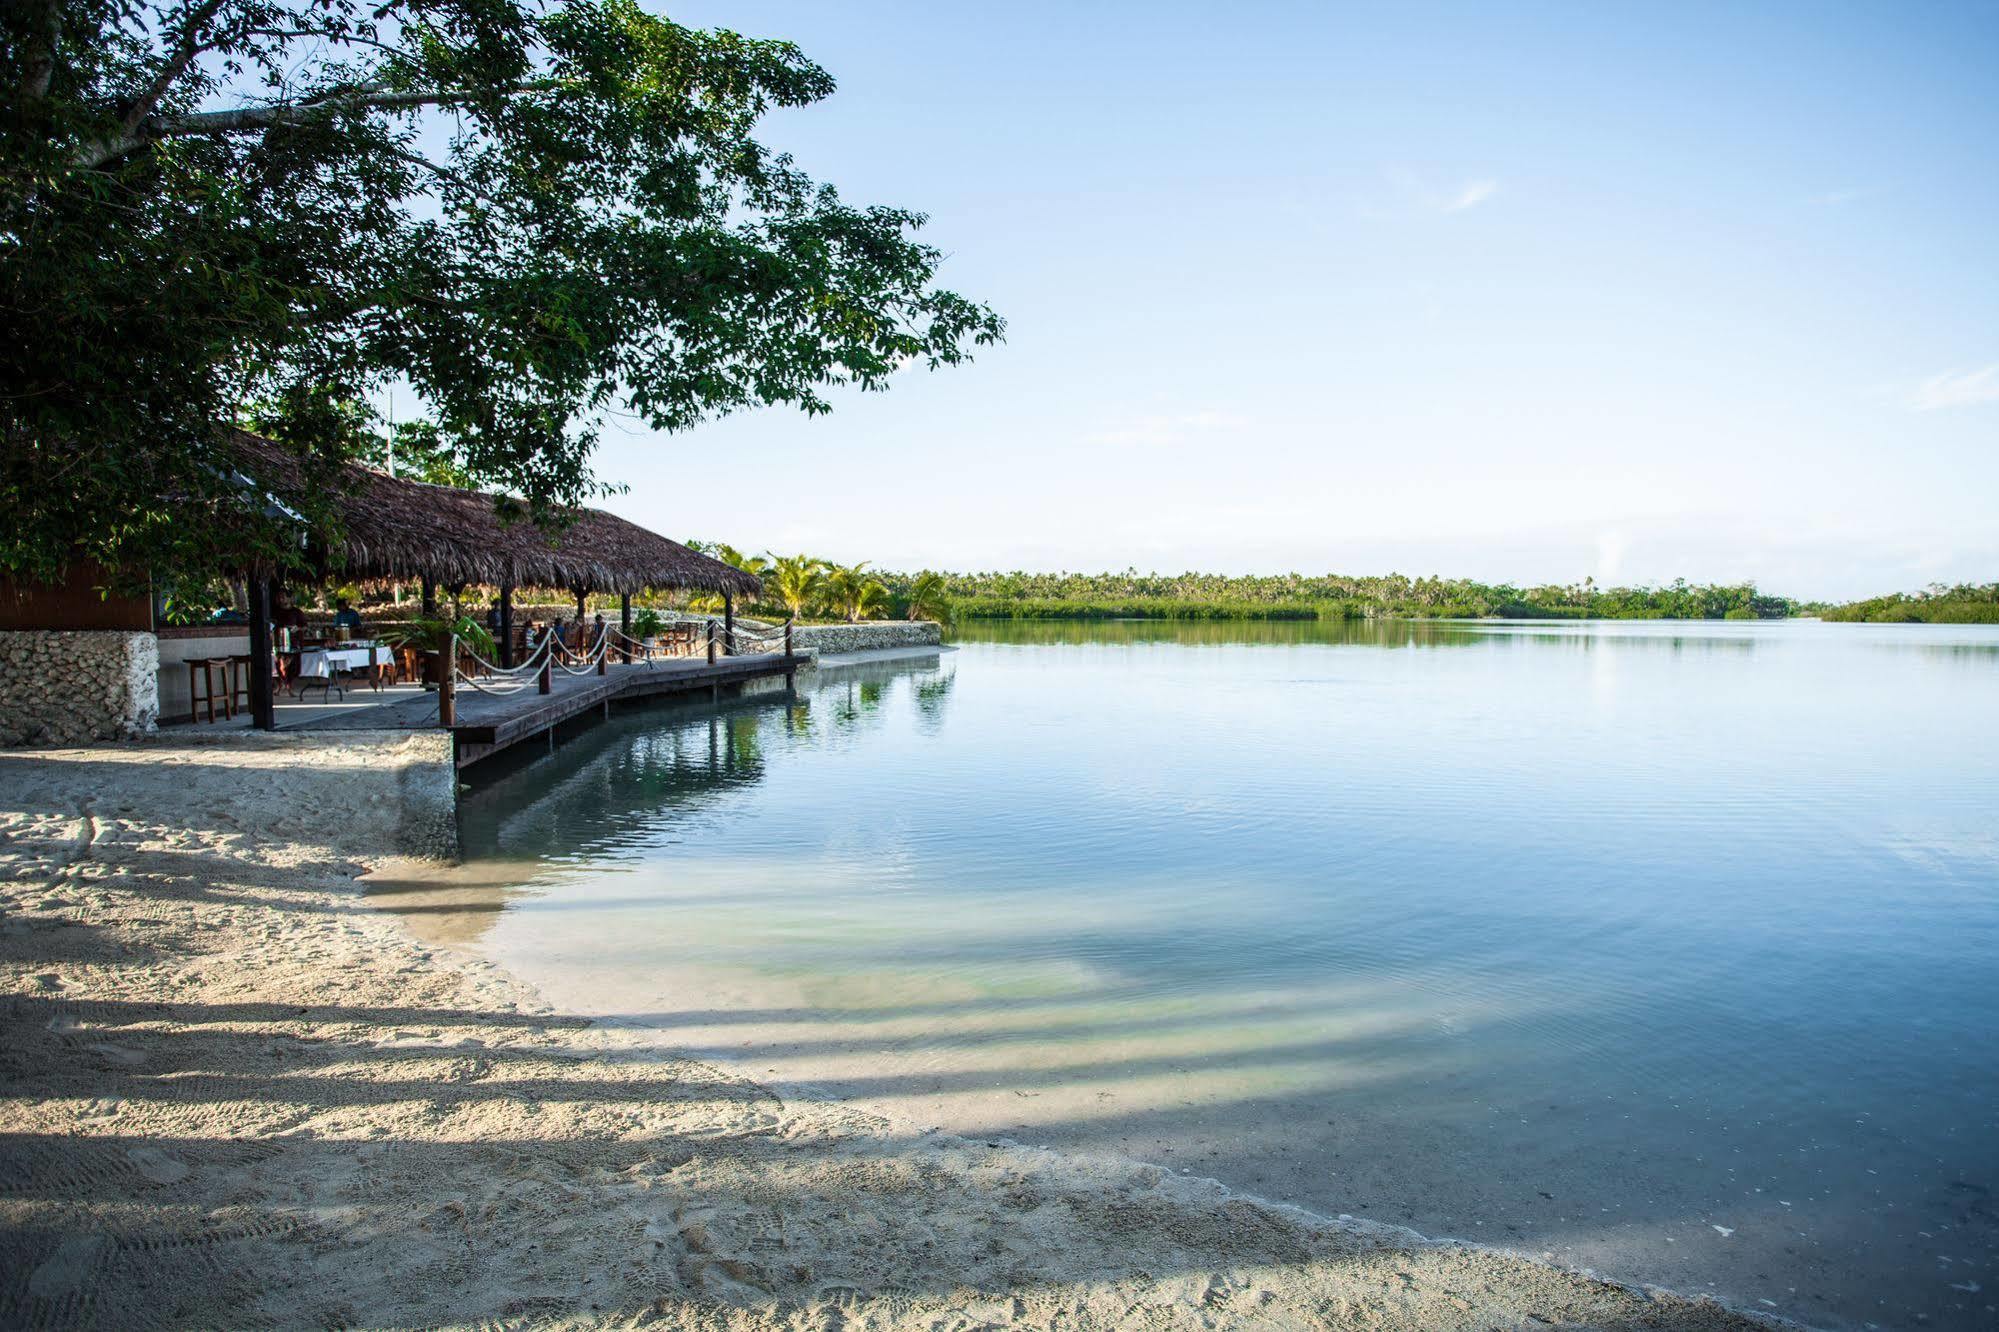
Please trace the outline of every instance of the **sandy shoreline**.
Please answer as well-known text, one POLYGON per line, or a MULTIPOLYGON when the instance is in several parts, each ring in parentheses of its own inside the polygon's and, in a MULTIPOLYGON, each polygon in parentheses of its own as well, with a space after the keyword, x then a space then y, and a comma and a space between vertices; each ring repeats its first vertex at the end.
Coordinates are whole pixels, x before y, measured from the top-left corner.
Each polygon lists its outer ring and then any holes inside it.
POLYGON ((581 1325, 728 1328, 1629 1327, 1714 1330, 1776 1325, 1705 1301, 1637 1291, 1528 1260, 1273 1205, 1156 1166, 908 1131, 837 1102, 793 1101, 715 1066, 640 1052, 632 1034, 557 1013, 498 969, 425 944, 361 901, 356 877, 375 863, 392 810, 333 781, 312 788, 313 819, 299 818, 299 791, 266 763, 237 763, 227 750, 159 744, 0 756, 0 1068, 0 1324, 11 1326, 581 1325), (343 829, 337 846, 306 827, 343 829))

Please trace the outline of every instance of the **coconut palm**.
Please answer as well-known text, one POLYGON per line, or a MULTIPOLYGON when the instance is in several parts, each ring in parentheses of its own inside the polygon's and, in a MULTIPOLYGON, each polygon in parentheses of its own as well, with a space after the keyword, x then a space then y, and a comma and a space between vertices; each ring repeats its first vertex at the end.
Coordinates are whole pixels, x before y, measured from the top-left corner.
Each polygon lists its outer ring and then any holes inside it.
POLYGON ((781 557, 772 554, 768 573, 764 575, 766 591, 784 605, 790 617, 795 620, 821 593, 826 583, 826 565, 816 558, 801 554, 781 557))
POLYGON ((891 595, 888 587, 878 579, 864 578, 851 591, 843 595, 841 607, 850 622, 855 622, 876 617, 887 609, 891 595))
POLYGON ((881 608, 887 601, 887 588, 866 572, 868 562, 864 561, 850 566, 833 566, 824 574, 827 599, 833 608, 851 622, 856 622, 881 608))
POLYGON ((927 619, 936 621, 942 625, 948 625, 952 619, 953 607, 948 595, 946 579, 939 573, 927 570, 919 573, 911 583, 908 591, 906 615, 909 620, 927 619))
POLYGON ((761 578, 768 574, 771 568, 771 560, 759 555, 747 555, 727 543, 713 543, 708 551, 713 557, 730 566, 761 578))

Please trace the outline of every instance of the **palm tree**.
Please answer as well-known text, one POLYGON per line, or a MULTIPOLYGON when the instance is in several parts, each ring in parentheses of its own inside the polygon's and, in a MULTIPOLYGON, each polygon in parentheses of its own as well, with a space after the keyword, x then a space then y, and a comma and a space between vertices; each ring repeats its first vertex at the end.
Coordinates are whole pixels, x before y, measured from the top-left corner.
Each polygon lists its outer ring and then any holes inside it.
POLYGON ((826 582, 824 562, 803 554, 779 557, 772 554, 765 580, 765 587, 787 610, 790 617, 795 620, 820 593, 826 582))
POLYGON ((886 595, 886 588, 866 573, 867 561, 848 566, 833 566, 825 573, 825 584, 828 602, 851 622, 858 622, 869 610, 878 609, 886 595))
POLYGON ((864 580, 855 592, 852 600, 848 607, 850 621, 858 621, 874 617, 887 608, 890 596, 890 589, 877 579, 869 578, 864 580))
POLYGON ((953 616, 953 606, 948 596, 946 580, 942 574, 927 570, 919 573, 911 583, 908 594, 906 615, 909 620, 929 619, 948 626, 953 616))
POLYGON ((708 551, 713 557, 730 566, 761 578, 771 570, 771 561, 763 556, 747 555, 727 543, 714 543, 708 551))

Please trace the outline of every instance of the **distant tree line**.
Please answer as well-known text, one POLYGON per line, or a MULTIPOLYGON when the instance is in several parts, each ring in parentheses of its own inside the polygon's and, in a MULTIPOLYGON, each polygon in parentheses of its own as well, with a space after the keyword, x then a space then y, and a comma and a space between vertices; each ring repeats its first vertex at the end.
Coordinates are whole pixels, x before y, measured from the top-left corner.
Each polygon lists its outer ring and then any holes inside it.
POLYGON ((1984 584, 1932 585, 1923 591, 1907 594, 1897 593, 1827 608, 1820 612, 1822 618, 1833 621, 1876 623, 1966 623, 1999 624, 1999 582, 1984 584))
MULTIPOLYGON (((1679 580, 1667 586, 1599 588, 1590 577, 1574 584, 1525 587, 1437 577, 1313 575, 1142 574, 1129 569, 1121 573, 984 573, 935 575, 954 614, 962 618, 1062 619, 1107 618, 1263 619, 1452 618, 1779 619, 1797 612, 1799 603, 1759 592, 1754 584, 1698 585, 1679 580)), ((880 574, 893 599, 920 575, 880 574)))
POLYGON ((1679 580, 1667 586, 1599 588, 1591 577, 1574 584, 1521 587, 1439 577, 1310 575, 1295 574, 1234 576, 1191 572, 1181 574, 988 572, 971 573, 871 571, 866 563, 847 567, 809 556, 747 556, 725 543, 690 541, 691 546, 764 578, 765 593, 754 609, 770 614, 850 619, 884 616, 935 619, 1063 619, 1298 620, 1396 618, 1779 619, 1814 607, 1759 592, 1754 584, 1698 585, 1679 580))
MULTIPOLYGON (((757 576, 763 583, 763 595, 743 608, 747 612, 783 619, 821 618, 856 622, 888 616, 949 621, 952 610, 939 575, 926 573, 912 576, 887 575, 897 581, 893 590, 884 576, 871 572, 867 561, 846 565, 809 555, 748 554, 727 543, 688 539, 687 547, 757 576)), ((719 610, 720 598, 695 596, 689 604, 698 609, 719 610)))

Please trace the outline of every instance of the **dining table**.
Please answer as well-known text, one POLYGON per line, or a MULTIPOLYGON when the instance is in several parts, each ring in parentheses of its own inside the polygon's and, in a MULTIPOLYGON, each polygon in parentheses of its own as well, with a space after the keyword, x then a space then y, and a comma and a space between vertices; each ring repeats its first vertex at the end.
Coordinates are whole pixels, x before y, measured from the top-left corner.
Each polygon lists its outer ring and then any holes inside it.
POLYGON ((394 663, 393 651, 387 645, 372 641, 354 641, 317 646, 305 646, 300 649, 297 680, 301 685, 308 680, 331 682, 336 673, 350 674, 365 673, 374 687, 381 688, 383 671, 394 663))

